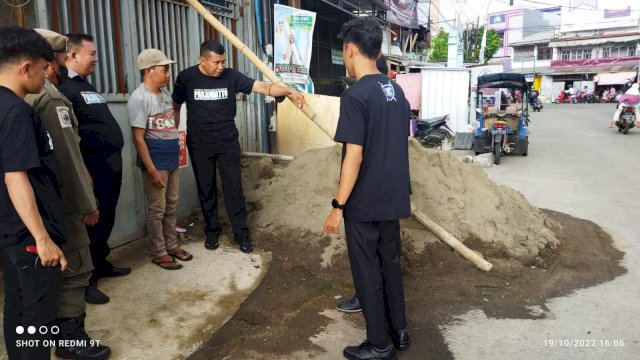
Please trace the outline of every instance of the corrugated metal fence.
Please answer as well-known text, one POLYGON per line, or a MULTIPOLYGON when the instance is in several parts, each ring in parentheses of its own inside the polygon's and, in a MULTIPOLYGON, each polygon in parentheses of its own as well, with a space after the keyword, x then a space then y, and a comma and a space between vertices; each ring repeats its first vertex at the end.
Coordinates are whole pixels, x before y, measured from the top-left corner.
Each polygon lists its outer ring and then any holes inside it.
MULTIPOLYGON (((40 25, 61 33, 77 32, 90 34, 94 37, 99 59, 96 71, 89 79, 108 100, 126 100, 126 94, 130 93, 142 82, 135 62, 140 51, 146 48, 158 48, 178 63, 173 69, 177 72, 198 62, 200 43, 206 39, 216 38, 225 46, 228 65, 253 78, 260 79, 261 75, 257 69, 235 51, 227 40, 219 36, 185 1, 178 0, 38 0, 38 8, 49 15, 40 25)), ((210 0, 202 2, 217 18, 253 51, 258 53, 257 32, 254 16, 253 1, 240 5, 238 0, 210 0)), ((236 120, 240 133, 241 146, 247 151, 266 151, 267 125, 264 120, 264 95, 253 94, 248 97, 238 97, 238 116, 236 120)))
MULTIPOLYGON (((205 24, 202 18, 182 0, 34 0, 38 17, 38 26, 62 33, 77 32, 93 35, 98 52, 99 61, 96 71, 89 79, 106 99, 124 134, 125 139, 131 139, 132 135, 127 116, 126 103, 128 96, 141 82, 140 73, 136 63, 139 52, 146 48, 158 48, 178 63, 172 69, 174 77, 180 70, 199 63, 199 48, 202 41, 215 37, 215 32, 205 24)), ((130 141, 126 141, 123 151, 123 182, 117 210, 116 226, 110 240, 110 245, 117 245, 143 236, 145 206, 140 173, 135 166, 136 153, 130 141)), ((258 51, 253 2, 246 2, 241 6, 239 0, 211 0, 203 2, 210 11, 254 52, 258 51)), ((264 98, 261 94, 239 97, 236 123, 240 131, 241 146, 247 151, 266 151, 266 125, 263 120, 264 98)), ((183 216, 198 207, 193 174, 190 168, 181 170, 181 185, 179 211, 183 216)), ((258 71, 243 56, 239 57, 226 40, 219 38, 225 47, 229 65, 251 77, 260 78, 258 71)))

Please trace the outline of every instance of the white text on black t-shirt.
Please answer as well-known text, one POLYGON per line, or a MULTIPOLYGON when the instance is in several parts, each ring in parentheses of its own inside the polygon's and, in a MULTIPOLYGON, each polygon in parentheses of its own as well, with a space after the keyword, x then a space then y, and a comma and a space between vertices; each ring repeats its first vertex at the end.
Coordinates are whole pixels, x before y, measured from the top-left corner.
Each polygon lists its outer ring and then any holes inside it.
POLYGON ((221 88, 219 89, 194 89, 194 101, 210 101, 223 100, 228 98, 228 88, 221 88))

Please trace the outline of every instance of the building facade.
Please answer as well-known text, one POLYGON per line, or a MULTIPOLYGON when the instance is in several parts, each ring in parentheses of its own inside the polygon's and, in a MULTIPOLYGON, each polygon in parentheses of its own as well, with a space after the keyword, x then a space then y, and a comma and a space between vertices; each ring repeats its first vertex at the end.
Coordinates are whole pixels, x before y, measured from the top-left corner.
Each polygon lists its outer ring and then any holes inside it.
POLYGON ((636 82, 640 60, 640 2, 628 0, 595 1, 591 0, 565 0, 562 4, 561 23, 554 31, 532 36, 509 43, 515 49, 512 58, 514 71, 533 74, 540 81, 536 83, 543 96, 553 98, 561 91, 572 86, 576 89, 601 92, 605 89, 612 87, 619 89, 632 80, 636 82))

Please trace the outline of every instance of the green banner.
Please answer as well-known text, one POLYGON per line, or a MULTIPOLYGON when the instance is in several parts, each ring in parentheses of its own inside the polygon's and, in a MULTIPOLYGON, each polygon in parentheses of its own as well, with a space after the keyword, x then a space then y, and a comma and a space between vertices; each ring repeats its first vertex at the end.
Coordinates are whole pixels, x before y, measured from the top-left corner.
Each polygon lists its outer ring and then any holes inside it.
POLYGON ((312 16, 300 15, 293 15, 289 17, 289 25, 291 28, 304 29, 310 29, 313 27, 314 23, 314 19, 312 16))

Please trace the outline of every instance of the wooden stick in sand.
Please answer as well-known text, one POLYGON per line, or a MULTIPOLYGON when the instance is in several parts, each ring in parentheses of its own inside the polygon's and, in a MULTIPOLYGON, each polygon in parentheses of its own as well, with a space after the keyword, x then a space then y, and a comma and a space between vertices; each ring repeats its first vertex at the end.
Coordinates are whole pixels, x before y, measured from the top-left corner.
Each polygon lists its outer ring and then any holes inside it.
MULTIPOLYGON (((265 64, 239 39, 221 23, 201 4, 196 0, 186 0, 201 16, 223 36, 227 39, 267 78, 273 83, 286 86, 266 64, 265 64)), ((413 217, 457 252, 466 259, 473 263, 479 270, 488 271, 492 268, 492 265, 466 246, 420 211, 412 204, 411 208, 413 217)), ((333 139, 333 131, 318 120, 315 111, 309 106, 305 106, 300 110, 326 134, 333 139)))

